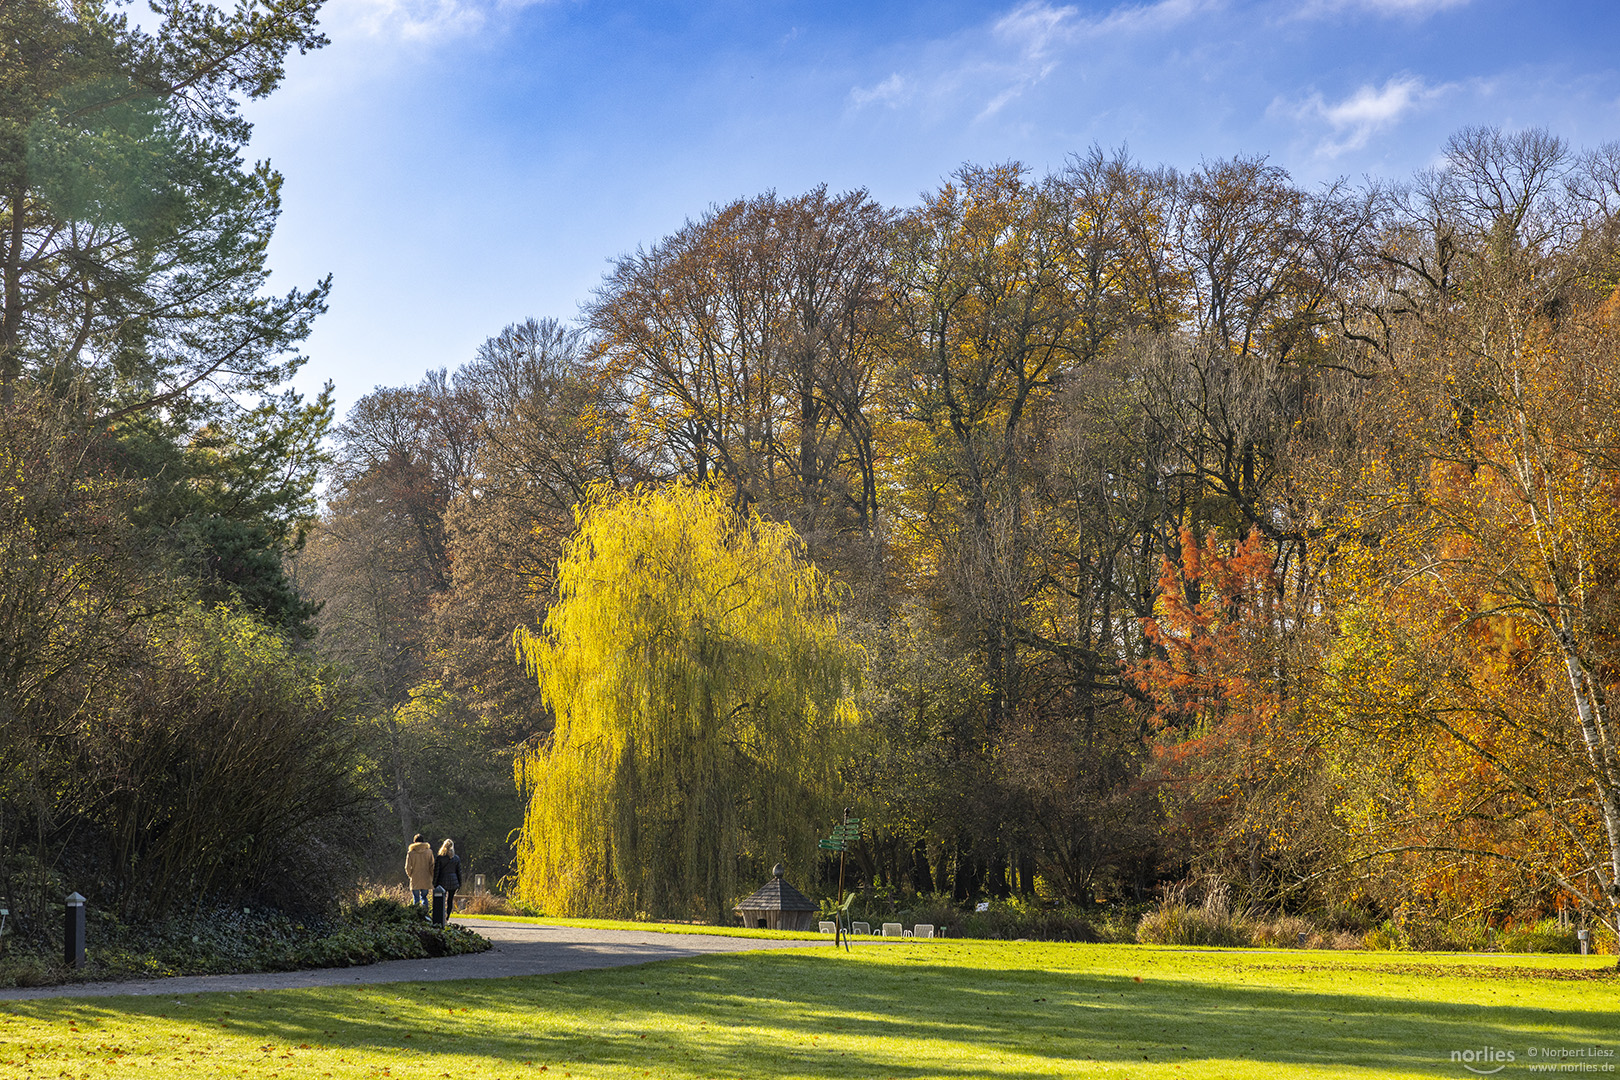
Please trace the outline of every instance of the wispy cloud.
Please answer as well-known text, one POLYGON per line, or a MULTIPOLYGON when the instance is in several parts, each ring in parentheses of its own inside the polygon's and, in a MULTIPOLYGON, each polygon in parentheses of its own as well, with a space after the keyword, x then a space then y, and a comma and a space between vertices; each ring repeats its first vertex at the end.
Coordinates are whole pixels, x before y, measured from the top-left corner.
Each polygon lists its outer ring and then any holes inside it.
POLYGON ((911 83, 898 73, 891 73, 887 78, 870 88, 855 88, 850 91, 850 98, 855 105, 862 106, 878 104, 892 107, 900 104, 910 97, 911 83))
POLYGON ((1329 103, 1318 92, 1301 102, 1289 104, 1280 99, 1273 103, 1272 111, 1290 115, 1306 122, 1325 123, 1334 133, 1318 145, 1317 155, 1328 158, 1363 148, 1374 135, 1395 125, 1410 113, 1440 96, 1450 88, 1446 85, 1431 87, 1415 76, 1397 76, 1389 79, 1381 87, 1365 84, 1340 101, 1329 103))
POLYGON ((1110 39, 1122 39, 1168 31, 1202 12, 1222 6, 1222 0, 1158 0, 1154 3, 1123 5, 1099 17, 1085 18, 1075 5, 1056 6, 1044 0, 1026 0, 987 23, 924 48, 928 59, 916 65, 917 74, 894 72, 876 84, 851 88, 848 101, 857 109, 877 105, 893 107, 910 102, 935 104, 968 103, 982 120, 992 116, 1045 80, 1079 49, 1110 39))
POLYGON ((1026 56, 1039 57, 1050 55, 1054 47, 1065 43, 1072 37, 1077 10, 1072 6, 1052 7, 1038 0, 1031 0, 1002 16, 993 23, 991 29, 995 37, 1016 47, 1026 56))
POLYGON ((1011 52, 1010 62, 1004 65, 1010 82, 993 95, 980 113, 980 118, 992 115, 1048 76, 1057 64, 1056 54, 1071 42, 1076 32, 1076 9, 1069 6, 1054 8, 1038 0, 1031 0, 1001 17, 991 27, 991 35, 1011 52))
POLYGON ((1301 9, 1299 13, 1306 16, 1331 14, 1348 11, 1363 11, 1378 15, 1423 18, 1450 9, 1466 6, 1472 0, 1312 0, 1301 9))
POLYGON ((1101 18, 1090 21, 1085 25, 1090 35, 1097 36, 1112 34, 1137 34, 1171 29, 1198 15, 1225 7, 1223 0, 1158 0, 1158 2, 1142 5, 1127 5, 1116 8, 1101 18))
POLYGON ((332 0, 325 13, 325 21, 336 29, 356 32, 370 36, 416 41, 426 41, 478 32, 501 13, 531 6, 546 0, 332 0))

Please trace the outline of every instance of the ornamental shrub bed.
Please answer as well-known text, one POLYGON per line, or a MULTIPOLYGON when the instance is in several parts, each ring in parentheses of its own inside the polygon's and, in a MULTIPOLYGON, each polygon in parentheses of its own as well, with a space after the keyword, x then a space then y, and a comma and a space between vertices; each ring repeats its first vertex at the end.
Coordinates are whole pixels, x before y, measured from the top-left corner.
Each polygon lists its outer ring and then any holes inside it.
POLYGON ((492 947, 487 939, 462 926, 433 927, 418 909, 381 897, 343 908, 338 914, 297 916, 266 909, 222 907, 139 926, 124 925, 105 913, 89 912, 85 967, 76 970, 65 967, 60 958, 60 939, 46 943, 9 939, 0 955, 0 986, 31 986, 73 982, 357 966, 388 960, 415 959, 480 952, 492 947))
MULTIPOLYGON (((1456 922, 1401 910, 1391 917, 1359 906, 1344 905, 1292 913, 1236 904, 1228 888, 1219 884, 1198 890, 1185 884, 1168 888, 1155 907, 1082 907, 1009 899, 959 907, 949 897, 896 894, 880 888, 857 894, 851 906, 851 918, 877 929, 883 922, 928 923, 946 929, 949 938, 1017 941, 1168 945, 1172 946, 1440 952, 1578 953, 1576 930, 1552 918, 1499 929, 1478 921, 1456 922)), ((1611 936, 1594 928, 1591 945, 1594 953, 1610 953, 1616 948, 1611 936)), ((830 918, 827 902, 821 917, 830 918)))

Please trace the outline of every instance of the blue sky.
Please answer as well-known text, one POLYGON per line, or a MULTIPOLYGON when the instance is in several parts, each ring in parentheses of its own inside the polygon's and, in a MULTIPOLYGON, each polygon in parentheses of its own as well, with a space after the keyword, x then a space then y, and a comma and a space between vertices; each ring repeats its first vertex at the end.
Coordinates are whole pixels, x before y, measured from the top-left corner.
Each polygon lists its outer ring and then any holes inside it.
POLYGON ((1042 172, 1093 143, 1127 146, 1143 162, 1184 167, 1238 153, 1264 153, 1304 183, 1369 176, 1400 178, 1432 162, 1448 134, 1465 125, 1543 126, 1584 148, 1620 138, 1620 4, 1547 0, 1167 0, 1145 4, 1014 2, 849 3, 841 0, 684 4, 538 0, 329 0, 324 21, 332 46, 292 61, 284 88, 248 110, 257 127, 248 155, 269 158, 285 174, 284 213, 271 254, 278 290, 334 273, 333 305, 311 339, 300 385, 309 391, 332 379, 343 409, 375 386, 416 382, 428 367, 457 367, 501 327, 532 315, 572 318, 615 256, 656 241, 711 204, 772 189, 789 196, 823 182, 836 190, 863 187, 889 205, 907 205, 964 162, 1021 161, 1042 172))

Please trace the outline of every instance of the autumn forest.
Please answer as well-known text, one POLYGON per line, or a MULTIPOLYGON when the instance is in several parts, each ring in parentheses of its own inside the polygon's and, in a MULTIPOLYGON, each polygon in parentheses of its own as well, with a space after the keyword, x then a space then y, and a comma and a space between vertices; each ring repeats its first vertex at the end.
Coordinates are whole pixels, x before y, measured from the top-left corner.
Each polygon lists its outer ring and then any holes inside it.
MULTIPOLYGON (((1144 901, 1167 881, 1214 880, 1265 904, 1357 903, 1484 919, 1578 909, 1613 919, 1620 840, 1620 751, 1609 715, 1619 561, 1619 157, 1574 151, 1550 133, 1462 130, 1435 171, 1387 184, 1302 189, 1262 158, 1238 156, 1181 173, 1094 148, 1045 177, 1014 164, 964 167, 911 208, 883 208, 862 193, 767 194, 713 207, 617 262, 576 321, 534 320, 509 325, 464 366, 366 396, 337 430, 326 512, 294 565, 301 590, 321 604, 315 648, 353 671, 400 763, 389 784, 399 826, 508 783, 513 752, 538 785, 554 715, 511 638, 545 626, 571 539, 619 494, 699 484, 734 514, 786 526, 831 583, 838 636, 860 656, 855 720, 822 732, 815 752, 837 756, 836 774, 798 788, 807 830, 727 828, 755 876, 789 847, 809 874, 815 830, 850 805, 877 828, 858 853, 863 880, 926 893, 1144 901), (455 762, 416 773, 432 744, 455 762)), ((529 880, 535 895, 579 912, 715 916, 727 888, 691 911, 704 889, 614 892, 611 866, 566 889, 529 880)), ((726 762, 749 806, 778 788, 745 741, 726 762)), ((521 808, 509 800, 485 824, 491 854, 521 808)), ((671 818, 696 817, 696 797, 657 804, 671 818)), ((553 820, 529 845, 559 845, 567 826, 553 820)), ((599 851, 638 842, 605 825, 599 851)))
POLYGON ((1046 175, 1014 162, 963 166, 907 207, 824 188, 693 207, 684 226, 619 257, 580 311, 497 326, 476 354, 366 394, 346 413, 287 389, 331 282, 271 295, 264 285, 282 178, 239 157, 249 132, 237 106, 276 88, 287 52, 323 44, 310 13, 250 26, 184 3, 160 38, 41 0, 20 0, 0 18, 0 895, 26 932, 69 887, 134 921, 215 896, 307 903, 300 881, 391 880, 414 832, 455 837, 471 873, 536 911, 723 921, 779 860, 808 893, 832 895, 838 866, 816 846, 844 810, 865 821, 846 871, 867 894, 1142 911, 1175 888, 1225 895, 1253 909, 1501 926, 1556 917, 1620 929, 1620 727, 1610 713, 1620 654, 1620 147, 1578 148, 1545 130, 1462 129, 1418 175, 1307 187, 1257 153, 1173 169, 1093 146, 1046 175))

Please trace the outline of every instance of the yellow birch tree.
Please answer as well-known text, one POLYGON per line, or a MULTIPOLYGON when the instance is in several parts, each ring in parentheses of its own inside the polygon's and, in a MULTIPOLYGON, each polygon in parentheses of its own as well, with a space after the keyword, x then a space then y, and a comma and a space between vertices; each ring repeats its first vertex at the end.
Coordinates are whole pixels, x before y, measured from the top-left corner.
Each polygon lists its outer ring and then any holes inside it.
POLYGON ((1405 856, 1417 887, 1463 908, 1507 907, 1526 892, 1559 896, 1615 929, 1620 913, 1620 760, 1611 705, 1620 658, 1615 616, 1620 600, 1620 348, 1612 312, 1587 308, 1553 324, 1533 318, 1473 339, 1441 336, 1370 401, 1363 427, 1370 455, 1339 513, 1344 545, 1329 574, 1341 615, 1339 636, 1326 662, 1322 698, 1352 758, 1377 745, 1386 782, 1348 798, 1342 816, 1362 853, 1405 856))

